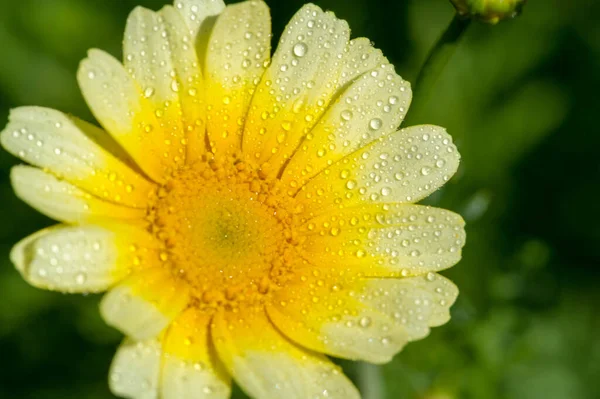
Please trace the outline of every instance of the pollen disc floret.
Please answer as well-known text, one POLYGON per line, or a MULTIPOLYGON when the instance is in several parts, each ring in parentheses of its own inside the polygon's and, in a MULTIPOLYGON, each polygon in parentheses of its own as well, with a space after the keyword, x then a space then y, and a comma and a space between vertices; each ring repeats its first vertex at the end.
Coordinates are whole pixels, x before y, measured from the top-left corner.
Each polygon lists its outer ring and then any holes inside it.
POLYGON ((158 192, 148 214, 152 232, 164 243, 164 251, 159 255, 166 265, 179 278, 185 281, 192 289, 192 296, 201 308, 225 305, 229 308, 262 300, 272 289, 278 289, 289 274, 290 263, 299 250, 294 236, 295 202, 293 198, 282 192, 278 179, 268 179, 255 167, 233 158, 220 161, 211 157, 211 160, 203 159, 178 171, 158 192))
POLYGON ((398 129, 411 102, 411 89, 385 57, 365 38, 351 39, 347 23, 311 4, 302 7, 285 28, 276 51, 271 55, 270 16, 265 2, 254 0, 227 6, 220 0, 179 0, 157 12, 137 7, 127 19, 122 63, 101 50, 90 50, 77 75, 84 97, 103 129, 58 111, 37 107, 22 107, 11 111, 9 123, 0 136, 1 146, 33 166, 15 166, 10 175, 17 196, 61 224, 34 233, 14 246, 10 257, 23 277, 34 286, 64 292, 107 292, 99 306, 104 321, 127 335, 111 366, 109 386, 117 396, 135 399, 228 399, 233 378, 253 399, 320 398, 359 399, 359 391, 325 355, 377 363, 388 362, 408 342, 426 337, 432 327, 446 323, 459 290, 438 272, 458 263, 465 240, 464 221, 453 212, 415 204, 442 186, 458 169, 459 154, 450 137, 442 127, 427 125, 398 129))

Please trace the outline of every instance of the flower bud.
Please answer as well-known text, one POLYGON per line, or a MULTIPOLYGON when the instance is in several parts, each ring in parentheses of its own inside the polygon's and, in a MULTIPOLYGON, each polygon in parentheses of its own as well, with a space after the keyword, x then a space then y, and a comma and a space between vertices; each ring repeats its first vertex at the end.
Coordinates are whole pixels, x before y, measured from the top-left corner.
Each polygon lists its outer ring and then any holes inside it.
POLYGON ((518 15, 526 1, 527 0, 450 0, 457 10, 459 14, 464 16, 478 19, 488 23, 495 24, 504 19, 512 18, 518 15))

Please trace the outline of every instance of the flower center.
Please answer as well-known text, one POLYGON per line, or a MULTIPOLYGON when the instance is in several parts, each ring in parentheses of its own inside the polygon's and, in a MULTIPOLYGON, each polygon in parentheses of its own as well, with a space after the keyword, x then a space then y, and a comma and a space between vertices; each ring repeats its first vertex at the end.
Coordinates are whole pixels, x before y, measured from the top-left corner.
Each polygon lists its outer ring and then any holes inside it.
POLYGON ((243 162, 230 159, 220 162, 211 158, 179 170, 167 184, 160 189, 156 199, 148 214, 152 231, 165 245, 160 259, 180 278, 189 283, 198 306, 205 307, 236 306, 241 302, 262 302, 269 293, 281 287, 291 273, 289 260, 296 256, 297 246, 293 229, 295 218, 294 199, 280 190, 276 180, 265 180, 258 170, 243 162))

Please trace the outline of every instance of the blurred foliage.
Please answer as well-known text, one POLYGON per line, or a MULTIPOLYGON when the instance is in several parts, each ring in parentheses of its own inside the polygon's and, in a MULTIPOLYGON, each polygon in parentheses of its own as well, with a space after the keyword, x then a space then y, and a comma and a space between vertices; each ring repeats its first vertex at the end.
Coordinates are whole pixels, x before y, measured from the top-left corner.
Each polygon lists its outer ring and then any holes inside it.
MULTIPOLYGON (((435 329, 427 339, 411 344, 389 364, 375 369, 349 362, 341 364, 366 392, 378 391, 367 385, 382 379, 385 397, 411 399, 481 398, 486 399, 591 399, 600 397, 600 318, 597 311, 600 304, 600 206, 600 160, 596 153, 600 147, 596 121, 600 106, 600 2, 592 0, 535 0, 528 2, 521 17, 493 26, 473 24, 441 78, 422 122, 443 125, 454 135, 463 157, 458 176, 426 202, 460 212, 468 222, 468 241, 463 261, 446 273, 462 290, 449 325, 435 329), (365 369, 375 376, 364 379, 358 374, 365 369)), ((8 260, 9 247, 21 238, 52 222, 15 199, 8 181, 8 170, 17 161, 4 152, 0 153, 0 194, 5 212, 0 237, 0 352, 4 365, 0 378, 0 398, 72 399, 109 399, 106 374, 120 335, 104 325, 97 312, 97 296, 81 298, 36 290, 22 281, 8 260)), ((164 0, 0 0, 0 121, 6 121, 9 107, 30 104, 52 107, 93 120, 76 86, 75 70, 89 47, 100 47, 118 56, 127 13, 138 3, 157 10, 164 0)), ((319 5, 348 20, 355 36, 370 37, 406 79, 414 81, 427 52, 453 16, 453 7, 444 0, 316 0, 319 5)), ((271 0, 275 40, 302 0, 271 0)), ((245 397, 237 389, 235 398, 245 397)))

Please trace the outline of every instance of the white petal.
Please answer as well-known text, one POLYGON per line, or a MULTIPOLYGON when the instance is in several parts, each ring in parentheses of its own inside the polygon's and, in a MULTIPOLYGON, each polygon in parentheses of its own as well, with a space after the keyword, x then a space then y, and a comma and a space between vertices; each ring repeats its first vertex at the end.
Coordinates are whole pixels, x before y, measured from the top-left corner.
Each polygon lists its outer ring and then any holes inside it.
POLYGON ((321 120, 302 143, 286 168, 282 179, 292 187, 301 187, 314 176, 333 163, 382 136, 395 132, 407 112, 411 98, 410 84, 395 73, 392 65, 384 64, 356 78, 327 111, 321 120))
POLYGON ((254 95, 245 128, 243 140, 243 149, 247 156, 261 163, 268 161, 272 168, 272 174, 276 174, 279 168, 292 154, 301 139, 324 112, 339 88, 338 83, 343 65, 343 59, 349 39, 349 27, 345 21, 337 19, 333 13, 323 11, 315 5, 307 4, 291 20, 283 33, 272 61, 254 95))
POLYGON ((194 45, 194 38, 185 26, 182 16, 173 7, 167 6, 157 13, 138 6, 130 15, 127 22, 124 41, 125 67, 142 89, 145 100, 151 107, 150 114, 154 114, 160 126, 155 126, 154 135, 161 131, 164 138, 162 146, 167 148, 167 141, 170 153, 179 158, 180 162, 185 158, 189 139, 193 139, 194 151, 200 154, 204 151, 205 136, 204 113, 202 78, 199 64, 194 45))
POLYGON ((160 268, 143 271, 130 277, 109 291, 104 297, 100 306, 101 313, 105 321, 125 334, 138 340, 142 340, 154 337, 163 331, 169 324, 187 305, 189 301, 189 288, 187 284, 177 280, 167 270, 160 268))
POLYGON ((14 155, 36 166, 49 169, 52 173, 97 196, 112 202, 143 208, 147 206, 148 197, 154 186, 120 160, 105 150, 94 141, 98 135, 109 135, 93 126, 57 111, 39 107, 21 107, 11 111, 8 124, 0 137, 3 146, 14 155), (89 137, 86 133, 95 131, 96 135, 89 137))
POLYGON ((360 395, 351 383, 336 366, 323 356, 302 349, 289 342, 276 330, 262 310, 245 309, 242 316, 232 313, 222 313, 217 315, 212 326, 213 338, 220 357, 236 381, 250 396, 263 399, 295 399, 320 398, 358 399, 360 395))
POLYGON ((442 270, 451 267, 461 259, 461 250, 465 243, 466 238, 463 221, 460 215, 442 209, 410 204, 370 204, 361 206, 347 208, 321 215, 306 222, 297 232, 305 238, 303 245, 311 261, 317 265, 328 266, 338 265, 358 270, 366 276, 413 276, 442 270))
POLYGON ((51 218, 61 221, 71 223, 89 221, 116 220, 130 220, 134 223, 140 223, 145 216, 145 211, 141 209, 130 208, 106 202, 83 191, 69 183, 61 180, 37 168, 24 166, 16 166, 11 171, 11 182, 17 196, 30 205, 51 218))
MULTIPOLYGON (((84 97, 96 118, 100 123, 131 156, 145 173, 155 181, 161 182, 176 164, 182 162, 184 155, 177 152, 178 148, 172 148, 164 143, 172 133, 164 123, 157 120, 156 110, 148 100, 144 98, 142 90, 128 73, 120 62, 105 52, 98 50, 90 50, 87 58, 81 62, 78 72, 78 81, 84 97)), ((170 121, 174 116, 168 115, 170 121)))
POLYGON ((460 158, 457 150, 450 137, 443 128, 432 126, 414 126, 383 137, 342 159, 316 176, 298 193, 297 197, 307 204, 307 211, 317 213, 331 209, 366 203, 389 203, 394 202, 409 203, 421 200, 442 186, 457 170, 460 158))
POLYGON ((111 390, 114 394, 124 398, 133 399, 157 399, 162 350, 160 341, 156 339, 140 342, 136 342, 130 339, 126 339, 118 350, 113 360, 109 376, 109 385, 111 390))
POLYGON ((338 87, 343 87, 363 74, 374 70, 383 65, 389 64, 389 62, 383 55, 381 50, 374 48, 370 40, 366 38, 356 38, 349 42, 344 56, 343 65, 340 75, 340 79, 338 83, 338 87))
POLYGON ((217 359, 212 342, 209 336, 209 324, 213 315, 193 307, 187 310, 173 322, 165 336, 163 365, 161 390, 163 399, 226 399, 230 397, 231 389, 231 379, 217 359))
POLYGON ((405 328, 409 335, 409 340, 418 340, 428 335, 431 327, 442 325, 450 319, 449 309, 455 301, 458 294, 458 289, 451 281, 436 273, 430 273, 425 276, 414 277, 399 279, 390 278, 386 279, 369 279, 367 285, 360 295, 358 300, 388 315, 398 324, 405 328))
POLYGON ((217 153, 226 154, 240 153, 241 148, 242 132, 250 101, 270 58, 271 22, 268 6, 263 1, 248 1, 227 7, 217 20, 211 35, 206 56, 204 76, 207 89, 207 101, 210 112, 208 123, 208 132, 212 150, 217 153))
POLYGON ((340 283, 336 280, 327 280, 327 287, 321 289, 315 280, 308 284, 287 286, 285 292, 278 293, 278 300, 272 302, 268 307, 269 316, 278 329, 295 342, 312 350, 337 357, 355 360, 361 360, 379 364, 389 362, 392 358, 408 341, 408 333, 400 326, 395 325, 389 316, 356 301, 351 295, 354 286, 340 283), (318 302, 312 302, 312 298, 319 298, 318 302), (334 291, 330 290, 332 286, 339 287, 334 291))
POLYGON ((11 259, 26 280, 31 284, 37 287, 66 292, 96 292, 105 290, 126 276, 139 260, 140 253, 131 250, 132 246, 144 248, 144 251, 152 250, 156 244, 151 236, 141 228, 124 225, 105 227, 94 225, 82 226, 57 226, 40 231, 24 239, 15 246, 11 252, 11 259))
POLYGON ((200 32, 200 35, 208 33, 205 26, 211 22, 211 18, 220 14, 225 8, 225 3, 221 0, 175 0, 174 4, 177 10, 182 14, 191 34, 194 39, 200 32))

